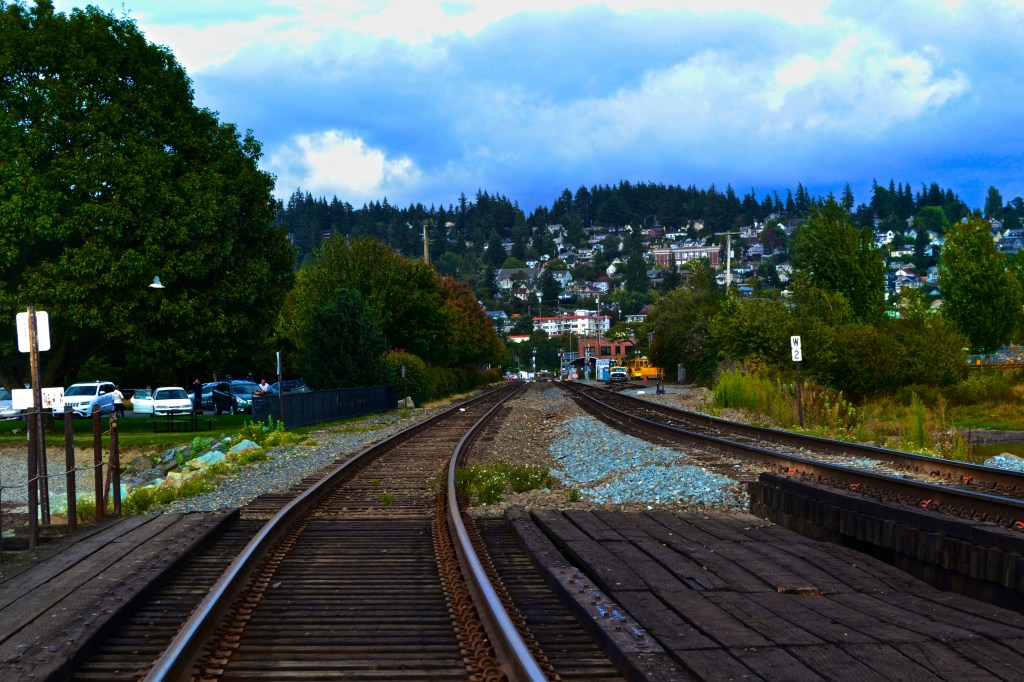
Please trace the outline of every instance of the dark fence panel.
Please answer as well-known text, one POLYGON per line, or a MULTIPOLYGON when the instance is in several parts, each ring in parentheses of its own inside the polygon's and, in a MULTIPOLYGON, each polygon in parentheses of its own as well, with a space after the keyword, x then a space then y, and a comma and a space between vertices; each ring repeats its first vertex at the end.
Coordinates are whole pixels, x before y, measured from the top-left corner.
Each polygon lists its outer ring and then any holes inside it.
POLYGON ((273 396, 261 395, 253 396, 253 421, 266 421, 270 415, 283 422, 289 428, 305 426, 357 416, 397 409, 397 386, 381 386, 365 388, 348 388, 273 396))

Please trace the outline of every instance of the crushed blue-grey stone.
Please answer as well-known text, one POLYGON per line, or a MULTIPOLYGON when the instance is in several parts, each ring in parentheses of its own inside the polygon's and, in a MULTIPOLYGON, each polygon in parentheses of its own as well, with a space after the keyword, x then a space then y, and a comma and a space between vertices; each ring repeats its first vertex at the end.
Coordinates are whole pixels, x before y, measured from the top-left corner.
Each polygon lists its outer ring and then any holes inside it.
POLYGON ((561 436, 549 448, 557 467, 551 471, 564 485, 578 488, 584 497, 596 503, 617 504, 644 502, 655 504, 675 504, 747 507, 748 501, 744 487, 737 481, 686 463, 684 454, 617 432, 591 417, 574 417, 563 423, 561 436))
POLYGON ((984 465, 986 466, 1008 470, 1024 472, 1024 458, 1019 457, 1009 453, 1003 453, 985 460, 984 465))

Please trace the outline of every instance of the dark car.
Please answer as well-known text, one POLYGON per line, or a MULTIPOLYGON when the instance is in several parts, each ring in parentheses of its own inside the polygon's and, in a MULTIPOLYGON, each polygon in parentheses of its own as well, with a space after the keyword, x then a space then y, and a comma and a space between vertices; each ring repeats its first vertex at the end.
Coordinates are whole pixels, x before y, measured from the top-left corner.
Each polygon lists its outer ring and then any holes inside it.
POLYGON ((201 392, 202 408, 204 410, 213 410, 213 403, 212 392, 215 385, 216 387, 216 382, 203 383, 201 392))
MULTIPOLYGON (((201 393, 201 410, 213 410, 213 402, 212 393, 213 389, 217 384, 217 382, 208 382, 202 384, 201 393)), ((189 397, 193 404, 193 409, 195 409, 195 403, 194 384, 189 393, 189 397)))
POLYGON ((313 391, 305 384, 304 379, 295 379, 291 380, 285 380, 282 382, 271 384, 265 392, 269 395, 277 395, 283 391, 284 394, 295 393, 308 393, 313 391))
POLYGON ((252 413, 252 395, 260 390, 256 383, 245 381, 226 381, 214 384, 211 393, 212 408, 217 416, 227 411, 231 414, 252 413))

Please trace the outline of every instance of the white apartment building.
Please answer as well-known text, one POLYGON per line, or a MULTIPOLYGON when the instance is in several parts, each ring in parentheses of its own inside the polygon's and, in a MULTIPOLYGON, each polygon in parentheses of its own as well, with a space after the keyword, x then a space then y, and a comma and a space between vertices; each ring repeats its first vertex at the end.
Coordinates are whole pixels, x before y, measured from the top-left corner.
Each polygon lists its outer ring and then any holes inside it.
POLYGON ((549 336, 556 336, 564 334, 571 334, 579 336, 596 336, 605 334, 611 327, 611 316, 581 315, 572 315, 568 316, 548 317, 533 317, 533 329, 545 331, 549 336))

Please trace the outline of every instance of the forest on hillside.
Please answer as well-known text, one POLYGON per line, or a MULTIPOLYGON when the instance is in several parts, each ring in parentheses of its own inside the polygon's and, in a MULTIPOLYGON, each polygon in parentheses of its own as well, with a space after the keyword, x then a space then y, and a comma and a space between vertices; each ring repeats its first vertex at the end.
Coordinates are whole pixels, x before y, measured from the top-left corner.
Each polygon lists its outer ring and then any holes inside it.
MULTIPOLYGON (((806 217, 814 207, 823 205, 828 197, 811 196, 802 184, 782 195, 773 191, 758 198, 754 190, 739 196, 730 185, 722 192, 718 188, 623 182, 563 192, 550 203, 526 214, 513 199, 479 189, 472 201, 463 193, 455 204, 427 207, 419 203, 403 208, 393 206, 385 199, 364 204, 359 208, 335 196, 330 200, 297 190, 278 206, 277 222, 290 236, 297 250, 296 264, 301 266, 323 240, 334 233, 354 238, 373 236, 403 255, 418 257, 423 254, 423 227, 427 227, 431 260, 436 262, 444 253, 481 255, 491 242, 513 244, 506 254, 521 259, 530 249, 545 254, 544 238, 536 229, 551 224, 563 224, 571 241, 582 239, 584 227, 660 226, 672 231, 691 230, 691 236, 702 237, 773 219, 781 223, 806 217)), ((1019 197, 1005 203, 997 189, 990 187, 984 208, 970 208, 953 190, 934 183, 914 191, 909 183, 890 182, 885 186, 874 183, 869 201, 857 204, 848 183, 836 201, 851 214, 859 226, 903 225, 927 206, 943 210, 937 228, 973 214, 1003 220, 1005 230, 1019 227, 1024 216, 1024 201, 1019 197)))

